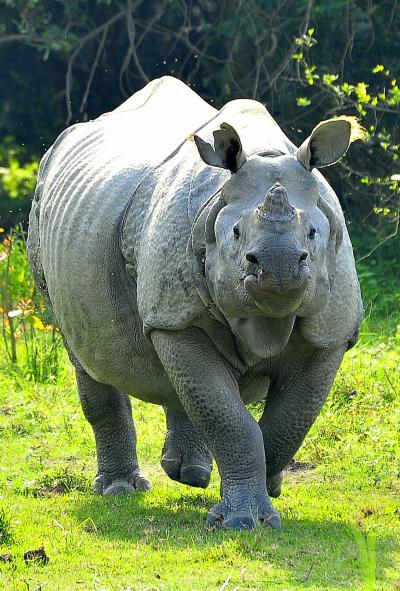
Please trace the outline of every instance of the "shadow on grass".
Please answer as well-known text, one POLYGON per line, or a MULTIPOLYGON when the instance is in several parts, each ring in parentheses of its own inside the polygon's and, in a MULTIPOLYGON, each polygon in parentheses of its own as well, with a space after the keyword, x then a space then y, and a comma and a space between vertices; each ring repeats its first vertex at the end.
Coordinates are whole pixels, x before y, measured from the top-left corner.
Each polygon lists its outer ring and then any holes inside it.
MULTIPOLYGON (((396 538, 389 533, 379 537, 376 550, 374 535, 365 534, 355 526, 333 520, 283 519, 283 531, 278 531, 262 526, 251 532, 238 532, 230 530, 207 531, 204 521, 207 511, 216 501, 216 491, 201 493, 188 491, 180 493, 170 486, 148 494, 139 494, 128 497, 108 498, 89 496, 85 499, 81 495, 71 511, 78 524, 94 523, 95 527, 91 531, 97 538, 134 544, 141 544, 150 551, 174 551, 177 557, 200 552, 202 557, 213 557, 212 561, 222 560, 224 547, 234 548, 234 555, 242 560, 256 563, 262 561, 281 571, 298 584, 311 585, 325 589, 329 581, 339 588, 346 588, 350 580, 363 582, 363 591, 374 590, 375 581, 384 580, 384 570, 394 566, 389 553, 396 545, 396 538), (221 554, 214 554, 217 549, 221 554)), ((284 581, 273 581, 278 585, 284 581)))

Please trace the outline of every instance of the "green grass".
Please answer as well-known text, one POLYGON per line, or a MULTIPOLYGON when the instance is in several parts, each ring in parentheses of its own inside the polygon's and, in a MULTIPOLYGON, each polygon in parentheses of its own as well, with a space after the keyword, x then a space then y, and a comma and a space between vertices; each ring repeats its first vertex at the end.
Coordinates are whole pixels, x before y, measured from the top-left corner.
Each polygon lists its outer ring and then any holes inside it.
POLYGON ((273 501, 283 517, 283 530, 279 532, 261 528, 253 532, 205 531, 204 520, 207 510, 218 498, 219 483, 215 469, 211 485, 207 491, 198 491, 169 481, 159 465, 164 429, 163 413, 160 408, 133 400, 138 435, 139 454, 144 472, 152 479, 153 491, 122 498, 99 498, 90 491, 95 469, 95 451, 91 429, 84 419, 78 400, 71 367, 64 358, 57 383, 35 384, 4 362, 0 375, 0 555, 12 553, 12 562, 0 562, 0 590, 46 591, 93 590, 103 591, 236 590, 394 590, 400 588, 399 390, 399 334, 393 326, 393 314, 385 337, 376 335, 372 316, 365 326, 365 333, 357 347, 347 354, 327 404, 295 459, 308 465, 308 469, 287 472, 282 498, 273 501), (23 553, 43 546, 49 559, 47 564, 24 561, 23 553))

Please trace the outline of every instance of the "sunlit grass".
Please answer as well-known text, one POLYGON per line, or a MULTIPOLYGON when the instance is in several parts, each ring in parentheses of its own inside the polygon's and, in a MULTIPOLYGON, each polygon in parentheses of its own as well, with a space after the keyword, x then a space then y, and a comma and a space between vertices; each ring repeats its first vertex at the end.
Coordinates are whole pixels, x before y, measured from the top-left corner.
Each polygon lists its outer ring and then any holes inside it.
POLYGON ((283 515, 283 532, 261 529, 251 533, 207 532, 204 527, 205 511, 217 500, 219 483, 215 471, 208 491, 197 491, 169 481, 159 466, 164 428, 162 409, 134 400, 133 404, 139 439, 139 455, 145 472, 152 480, 153 490, 148 494, 113 499, 96 497, 89 488, 95 472, 95 450, 91 431, 81 412, 71 369, 65 358, 60 378, 56 384, 34 384, 4 367, 0 387, 0 439, 1 443, 0 506, 8 537, 1 542, 0 554, 12 553, 13 562, 0 563, 0 589, 50 591, 83 589, 116 590, 241 589, 320 589, 392 590, 398 580, 399 548, 398 428, 399 422, 398 394, 400 385, 398 369, 398 344, 396 339, 375 341, 365 340, 348 354, 324 410, 296 458, 316 468, 288 473, 282 497, 273 502, 283 515), (49 559, 48 565, 24 562, 23 554, 42 545, 49 559))

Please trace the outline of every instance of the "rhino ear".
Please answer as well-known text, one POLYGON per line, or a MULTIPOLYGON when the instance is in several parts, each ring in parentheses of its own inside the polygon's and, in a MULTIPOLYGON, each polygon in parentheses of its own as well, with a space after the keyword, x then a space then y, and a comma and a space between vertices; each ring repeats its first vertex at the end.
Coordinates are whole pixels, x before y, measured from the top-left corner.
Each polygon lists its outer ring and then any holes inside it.
POLYGON ((194 139, 201 158, 207 164, 217 167, 227 169, 234 173, 243 165, 246 160, 246 155, 244 151, 238 134, 232 126, 225 122, 221 124, 220 129, 213 132, 214 140, 214 148, 208 143, 203 140, 198 136, 194 134, 194 139))
POLYGON ((198 213, 193 223, 192 230, 192 250, 197 255, 206 248, 206 245, 214 243, 216 239, 215 237, 214 226, 218 214, 225 205, 221 192, 220 191, 209 199, 198 213))
POLYGON ((303 143, 297 151, 297 158, 300 163, 306 170, 310 171, 314 168, 322 168, 334 164, 346 153, 349 146, 352 142, 358 139, 364 139, 364 130, 358 123, 355 117, 342 116, 337 118, 321 122, 316 126, 309 137, 303 143))

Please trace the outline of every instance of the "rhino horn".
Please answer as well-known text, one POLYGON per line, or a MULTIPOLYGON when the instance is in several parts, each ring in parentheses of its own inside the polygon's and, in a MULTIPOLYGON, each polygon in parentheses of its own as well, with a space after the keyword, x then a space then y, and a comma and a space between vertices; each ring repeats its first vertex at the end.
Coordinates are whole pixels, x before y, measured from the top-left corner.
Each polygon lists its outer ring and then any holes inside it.
POLYGON ((295 209, 290 205, 286 190, 279 182, 276 182, 268 191, 263 202, 258 205, 256 209, 256 215, 261 218, 270 221, 289 221, 295 218, 295 209))

